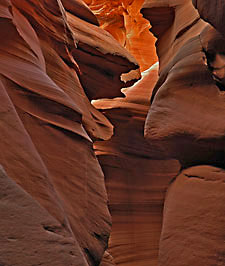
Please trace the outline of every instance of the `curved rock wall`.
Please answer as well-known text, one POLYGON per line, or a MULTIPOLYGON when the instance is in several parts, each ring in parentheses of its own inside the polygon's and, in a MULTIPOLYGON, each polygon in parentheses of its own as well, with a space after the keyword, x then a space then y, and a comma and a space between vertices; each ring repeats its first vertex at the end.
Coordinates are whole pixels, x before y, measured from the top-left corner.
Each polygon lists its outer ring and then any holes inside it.
POLYGON ((192 1, 166 1, 145 1, 142 11, 145 17, 152 22, 152 32, 158 37, 157 44, 157 53, 159 57, 160 74, 158 82, 154 88, 151 103, 145 125, 145 136, 152 148, 161 152, 161 158, 174 158, 179 160, 184 169, 173 181, 167 192, 164 208, 162 230, 159 248, 159 266, 182 265, 187 266, 208 265, 225 265, 224 224, 224 196, 225 138, 224 117, 225 113, 223 76, 219 79, 216 73, 222 73, 223 64, 217 69, 212 65, 218 65, 217 58, 225 58, 225 42, 223 29, 224 21, 224 1, 193 1, 197 10, 193 8, 192 1), (161 12, 169 15, 166 20, 157 15, 161 12))
MULTIPOLYGON (((121 96, 120 88, 126 85, 121 79, 121 74, 126 74, 127 87, 132 81, 129 71, 135 71, 134 79, 139 78, 139 67, 135 59, 106 32, 96 26, 97 21, 87 6, 80 1, 73 1, 72 7, 70 1, 53 0, 49 1, 15 0, 1 0, 0 5, 0 32, 1 36, 0 49, 0 85, 1 101, 0 112, 1 118, 0 163, 4 168, 9 179, 15 180, 16 185, 10 181, 13 188, 7 190, 0 200, 4 207, 5 219, 11 215, 16 207, 12 205, 13 190, 17 191, 14 200, 23 207, 20 219, 16 212, 11 221, 13 227, 18 221, 18 227, 7 233, 1 230, 1 234, 0 261, 2 265, 82 265, 98 265, 106 248, 111 226, 111 219, 108 209, 103 173, 93 151, 93 140, 110 138, 112 134, 112 125, 104 116, 91 105, 89 98, 100 97, 121 96), (101 86, 97 86, 90 92, 90 78, 85 71, 90 72, 95 71, 97 84, 101 81, 101 86), (40 244, 40 240, 49 249, 49 258, 40 244), (30 255, 22 254, 21 248, 29 250, 30 245, 32 250, 30 255), (106 85, 108 81, 117 83, 114 87, 106 85), (26 230, 33 236, 20 236, 26 230), (28 225, 28 217, 29 205, 31 218, 28 225), (78 59, 83 52, 82 60, 78 59), (6 210, 8 205, 9 214, 6 210)), ((1 219, 2 224, 6 221, 1 219)))
POLYGON ((116 265, 157 265, 158 257, 158 247, 161 230, 162 220, 162 214, 165 192, 172 178, 179 172, 180 166, 176 160, 161 160, 157 155, 157 151, 151 149, 144 137, 143 130, 152 90, 158 78, 158 66, 157 64, 142 73, 142 79, 133 86, 122 91, 125 93, 126 98, 105 99, 94 102, 95 107, 102 110, 103 114, 106 115, 114 126, 114 135, 110 140, 95 142, 96 153, 103 170, 105 177, 106 186, 109 198, 109 205, 113 223, 112 230, 109 242, 109 252, 113 257, 116 265))
POLYGON ((224 214, 225 210, 224 206, 225 194, 225 170, 210 166, 201 166, 203 165, 189 168, 183 171, 176 179, 169 189, 167 193, 164 210, 163 226, 161 235, 159 255, 159 266, 177 266, 182 265, 186 266, 191 265, 195 266, 200 265, 225 265, 225 255, 224 232, 225 217, 224 214))
POLYGON ((135 266, 157 265, 162 266, 200 266, 225 265, 224 224, 224 179, 225 157, 224 94, 223 61, 225 57, 224 22, 224 1, 209 2, 205 1, 178 0, 114 1, 85 0, 86 4, 80 0, 0 0, 0 89, 1 99, 0 112, 1 148, 0 163, 4 169, 0 168, 0 265, 30 266, 35 265, 110 266, 114 265, 135 266), (157 56, 153 48, 155 40, 149 33, 149 28, 157 39, 156 46, 157 56), (152 65, 159 56, 159 64, 152 65), (139 63, 144 72, 140 75, 139 63))
POLYGON ((149 31, 150 25, 148 21, 144 19, 140 13, 140 9, 144 1, 142 0, 118 0, 114 1, 104 0, 85 0, 85 1, 97 17, 101 27, 107 31, 123 46, 136 58, 140 65, 142 71, 146 70, 158 60, 155 51, 155 39, 149 31))
MULTIPOLYGON (((191 1, 188 0, 184 1, 178 1, 174 4, 170 4, 170 8, 174 9, 174 18, 170 28, 157 40, 157 52, 159 57, 160 71, 160 77, 154 89, 151 108, 149 111, 145 127, 145 134, 153 146, 156 145, 162 152, 162 156, 178 158, 184 166, 204 163, 224 166, 224 123, 221 123, 224 115, 224 94, 223 90, 213 78, 206 61, 206 52, 217 44, 211 43, 211 40, 223 40, 219 33, 207 23, 200 18, 198 12, 193 6, 191 1)), ((163 4, 168 9, 168 1, 164 1, 160 5, 161 9, 163 4)), ((145 9, 148 9, 148 2, 146 0, 145 9)), ((151 10, 152 1, 150 1, 149 9, 151 10)), ((149 17, 150 21, 152 15, 148 11, 149 17)))

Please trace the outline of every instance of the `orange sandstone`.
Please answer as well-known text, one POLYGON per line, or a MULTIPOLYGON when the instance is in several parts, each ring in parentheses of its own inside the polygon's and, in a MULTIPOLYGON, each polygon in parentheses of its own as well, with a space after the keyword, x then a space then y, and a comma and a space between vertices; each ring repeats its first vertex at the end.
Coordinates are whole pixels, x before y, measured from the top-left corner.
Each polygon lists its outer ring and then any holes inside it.
POLYGON ((150 22, 144 19, 140 11, 144 1, 142 0, 117 0, 113 1, 101 0, 85 0, 98 19, 100 26, 111 34, 122 45, 136 58, 140 65, 142 71, 147 69, 157 61, 157 58, 155 50, 155 37, 149 32, 150 26, 150 22))

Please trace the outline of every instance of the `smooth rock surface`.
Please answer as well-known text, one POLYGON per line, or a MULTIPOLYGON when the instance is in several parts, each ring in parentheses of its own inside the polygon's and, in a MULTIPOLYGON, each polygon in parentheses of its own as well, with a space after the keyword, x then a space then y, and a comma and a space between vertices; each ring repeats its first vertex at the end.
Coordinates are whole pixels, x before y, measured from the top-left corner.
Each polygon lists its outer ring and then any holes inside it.
POLYGON ((208 7, 206 1, 194 1, 199 9, 201 16, 212 24, 211 25, 201 19, 192 4, 190 0, 180 1, 153 1, 145 1, 142 11, 145 17, 152 22, 152 32, 158 37, 157 44, 157 52, 159 59, 159 78, 153 90, 150 107, 145 125, 145 136, 152 150, 157 150, 160 158, 174 158, 179 160, 184 169, 173 181, 168 190, 164 205, 163 222, 159 248, 159 266, 172 266, 225 265, 224 208, 223 204, 225 195, 224 187, 225 149, 225 134, 224 121, 225 113, 223 80, 215 80, 209 55, 224 55, 225 43, 222 33, 213 21, 221 18, 224 24, 223 10, 219 11, 217 17, 214 12, 217 8, 217 1, 213 2, 208 7), (202 14, 206 16, 214 13, 214 17, 210 22, 202 14), (158 14, 167 14, 166 19, 158 14), (211 8, 211 13, 206 11, 211 8), (215 8, 213 12, 212 4, 215 8))
MULTIPOLYGON (((11 1, 4 0, 0 1, 0 33, 1 37, 0 48, 0 92, 1 96, 0 115, 1 121, 0 125, 1 133, 0 147, 1 151, 0 160, 8 176, 23 188, 34 201, 38 202, 42 208, 58 222, 72 238, 73 249, 77 250, 76 257, 73 262, 70 255, 64 265, 95 265, 99 264, 106 248, 111 227, 111 219, 107 204, 108 199, 106 193, 103 173, 93 150, 93 140, 111 138, 113 126, 103 115, 92 106, 86 95, 80 79, 82 66, 76 60, 75 55, 78 50, 77 40, 74 25, 70 20, 73 16, 73 22, 88 28, 88 34, 96 35, 97 26, 87 22, 93 18, 88 8, 80 2, 77 6, 84 6, 78 10, 75 4, 74 7, 77 11, 70 9, 70 4, 63 1, 67 10, 67 14, 60 0, 42 1, 13 0, 11 1), (87 16, 85 21, 75 17, 77 13, 82 18, 87 16)), ((138 65, 134 58, 108 34, 104 37, 104 31, 100 28, 99 42, 104 49, 101 53, 101 64, 108 63, 107 54, 110 54, 109 68, 118 60, 122 61, 122 67, 117 69, 112 68, 113 76, 118 82, 113 93, 114 96, 120 96, 119 84, 125 84, 120 79, 121 75, 132 70, 138 69, 138 65), (109 40, 113 40, 115 44, 109 47, 109 40)), ((5 265, 15 265, 23 254, 15 253, 5 265)), ((96 40, 92 45, 92 50, 85 50, 90 59, 97 50, 98 44, 96 40)), ((40 253, 42 265, 47 265, 50 260, 46 253, 40 253)), ((19 265, 30 265, 31 261, 29 257, 24 256, 24 261, 19 265)), ((107 87, 102 81, 100 89, 103 93, 107 87)), ((89 40, 84 38, 83 45, 91 46, 89 40)), ((5 256, 5 250, 0 248, 0 258, 5 256)), ((94 61, 89 61, 94 72, 95 66, 94 61)), ((101 73, 99 77, 104 77, 105 73, 101 73)), ((105 97, 109 95, 106 91, 105 97)))
POLYGON ((150 24, 140 13, 140 9, 144 1, 145 0, 116 0, 112 1, 106 0, 85 0, 85 1, 96 16, 97 17, 101 27, 107 31, 123 46, 135 57, 139 64, 142 72, 147 69, 154 64, 158 60, 155 51, 155 42, 156 40, 150 32, 149 33, 150 24))
POLYGON ((225 2, 222 0, 209 1, 197 0, 192 0, 192 1, 194 5, 197 9, 202 19, 211 24, 216 29, 225 37, 224 19, 225 15, 225 2))
POLYGON ((2 167, 0 167, 0 184, 1 188, 0 193, 0 212, 1 216, 0 223, 0 265, 31 266, 37 265, 56 266, 68 265, 73 266, 77 265, 82 266, 86 266, 88 265, 77 242, 74 237, 73 233, 68 231, 63 225, 52 216, 35 200, 10 178, 7 176, 2 167))
POLYGON ((202 265, 207 266, 219 265, 221 266, 225 265, 225 238, 224 233, 225 215, 225 209, 224 205, 225 197, 225 173, 224 169, 217 168, 209 166, 196 166, 185 170, 177 177, 168 190, 165 202, 164 211, 163 227, 160 241, 159 260, 159 266, 187 266, 191 265, 196 266, 202 265))
MULTIPOLYGON (((187 0, 185 1, 177 1, 173 3, 166 1, 162 1, 156 5, 174 8, 174 21, 164 34, 157 40, 157 52, 159 57, 160 73, 159 79, 154 89, 153 93, 151 109, 149 111, 145 126, 145 135, 153 147, 156 146, 162 151, 162 156, 177 158, 186 166, 200 164, 212 164, 224 167, 225 128, 223 121, 225 108, 224 101, 224 91, 215 82, 206 64, 205 55, 204 51, 210 47, 209 43, 217 37, 219 33, 200 18, 193 6, 191 1, 187 0)), ((154 11, 150 5, 150 10, 154 11)))
POLYGON ((144 123, 149 106, 149 102, 151 95, 151 91, 158 77, 158 66, 156 65, 142 73, 142 79, 131 87, 123 90, 126 96, 125 98, 108 99, 96 101, 93 104, 106 115, 114 126, 114 135, 110 140, 95 142, 96 153, 103 170, 109 199, 109 205, 113 223, 109 244, 109 251, 113 258, 116 265, 121 265, 125 266, 138 265, 142 266, 149 265, 157 265, 159 240, 161 231, 163 205, 165 192, 171 180, 179 171, 179 163, 174 160, 160 160, 157 156, 157 152, 151 149, 148 144, 143 135, 144 123))

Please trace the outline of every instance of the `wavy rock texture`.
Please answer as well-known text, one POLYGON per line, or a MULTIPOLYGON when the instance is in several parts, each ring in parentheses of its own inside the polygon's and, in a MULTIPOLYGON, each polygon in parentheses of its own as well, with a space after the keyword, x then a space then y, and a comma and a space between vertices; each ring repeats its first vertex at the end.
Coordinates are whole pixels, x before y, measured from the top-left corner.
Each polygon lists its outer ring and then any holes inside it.
POLYGON ((140 13, 140 9, 144 1, 145 0, 118 0, 114 1, 104 0, 85 0, 85 1, 97 17, 101 27, 107 31, 123 46, 136 58, 140 65, 142 71, 146 70, 158 60, 155 51, 155 39, 149 31, 150 25, 148 21, 144 19, 140 13))
POLYGON ((225 164, 224 87, 213 78, 206 55, 210 51, 217 52, 218 43, 225 47, 224 32, 224 2, 215 0, 214 5, 209 1, 181 0, 124 0, 118 1, 82 0, 0 0, 0 94, 1 98, 0 113, 1 148, 0 163, 4 169, 0 168, 0 208, 1 212, 0 229, 0 265, 30 266, 35 265, 113 266, 117 265, 202 266, 225 265, 224 230, 224 169, 225 164), (151 22, 151 31, 158 39, 156 45, 159 64, 148 68, 158 59, 153 48, 155 40, 148 32, 151 22), (141 80, 134 84, 140 77, 139 63, 143 71, 141 80), (112 228, 108 204, 112 217, 112 228), (180 167, 187 168, 180 173, 180 167))
POLYGON ((212 25, 216 29, 224 36, 225 36, 224 20, 225 14, 225 4, 223 0, 208 1, 198 0, 192 0, 192 1, 194 5, 197 9, 200 15, 204 20, 212 25))
POLYGON ((225 197, 225 171, 219 168, 208 166, 197 166, 185 170, 179 175, 169 189, 166 197, 164 214, 163 227, 160 244, 159 261, 159 266, 178 266, 182 265, 187 266, 191 265, 195 266, 202 265, 225 265, 225 248, 224 239, 225 209, 224 205, 225 197))
MULTIPOLYGON (((107 97, 120 95, 120 87, 126 86, 120 76, 133 70, 138 78, 138 65, 134 58, 108 34, 96 26, 97 21, 87 6, 80 1, 67 1, 53 0, 49 1, 15 0, 1 0, 0 5, 0 33, 1 37, 0 48, 0 86, 1 102, 0 111, 1 121, 0 126, 1 134, 0 147, 1 151, 0 162, 9 177, 20 186, 13 185, 12 191, 18 194, 18 205, 27 204, 25 209, 20 208, 21 216, 19 220, 17 213, 12 223, 24 224, 23 231, 18 233, 18 239, 24 230, 34 230, 34 235, 29 238, 20 239, 21 248, 29 245, 30 241, 36 241, 35 248, 35 260, 42 264, 52 266, 57 259, 56 265, 62 265, 64 260, 65 265, 97 265, 100 261, 107 245, 111 224, 111 219, 109 214, 103 174, 94 153, 92 140, 110 138, 112 134, 112 125, 103 115, 92 106, 86 94, 91 98, 95 95, 107 97), (93 86, 97 83, 95 91, 90 92, 90 77, 84 73, 85 67, 94 71, 98 80, 93 82, 93 86), (55 258, 49 258, 40 245, 41 240, 48 242, 53 241, 49 251, 55 258), (32 216, 30 223, 26 221, 30 205, 40 216, 37 220, 32 216), (46 221, 47 227, 52 232, 46 233, 40 225, 46 221), (107 83, 111 79, 111 85, 114 78, 116 85, 109 87, 107 83), (63 232, 65 237, 57 237, 58 231, 63 232), (85 62, 78 59, 82 52, 82 58, 85 62), (104 79, 111 70, 111 76, 104 79), (57 249, 62 257, 56 254, 57 249), (60 245, 65 244, 64 250, 60 245), (105 72, 101 70, 103 64, 105 72)), ((13 237, 6 255, 7 243, 0 247, 0 261, 3 257, 7 265, 34 265, 30 257, 20 254, 20 246, 14 254, 13 248, 13 237)), ((15 208, 9 201, 10 215, 15 208)), ((127 81, 132 79, 129 73, 123 80, 127 81)), ((15 230, 21 231, 19 225, 15 230)))
POLYGON ((141 12, 151 21, 153 33, 158 37, 157 44, 157 53, 159 57, 160 74, 159 79, 153 91, 151 103, 145 126, 145 135, 152 149, 158 149, 161 158, 174 158, 179 160, 184 168, 197 165, 183 170, 176 178, 168 190, 165 202, 163 217, 163 223, 159 249, 159 266, 220 265, 225 265, 224 224, 224 208, 223 204, 225 195, 224 178, 225 129, 224 125, 225 107, 224 103, 225 97, 223 84, 215 81, 209 66, 209 61, 206 56, 209 51, 215 53, 224 53, 225 41, 221 25, 224 24, 224 7, 222 1, 209 2, 205 1, 193 1, 204 21, 200 18, 198 13, 189 0, 183 1, 156 1, 146 1, 141 12), (159 16, 161 12, 165 17, 159 16), (210 26, 206 21, 211 22, 210 26))
POLYGON ((117 98, 110 100, 105 99, 94 102, 94 105, 101 110, 110 120, 114 126, 114 134, 111 140, 95 142, 96 153, 104 172, 109 199, 109 204, 113 222, 112 230, 109 245, 109 251, 113 258, 116 265, 157 265, 158 253, 158 247, 161 229, 164 194, 172 177, 178 173, 179 169, 179 163, 174 160, 161 160, 157 159, 157 153, 151 150, 143 135, 144 124, 148 109, 152 89, 158 77, 158 67, 156 65, 143 73, 141 80, 132 87, 123 90, 126 96, 125 98, 117 98))
MULTIPOLYGON (((193 6, 191 1, 187 0, 185 1, 177 1, 174 4, 167 1, 161 1, 159 5, 162 8, 171 9, 174 14, 173 22, 169 28, 164 31, 163 35, 158 39, 157 47, 160 63, 160 77, 154 89, 151 108, 148 115, 145 127, 145 134, 153 146, 156 145, 162 152, 163 156, 178 158, 184 166, 203 163, 212 164, 224 166, 224 136, 225 128, 222 122, 224 115, 224 92, 216 84, 205 62, 205 54, 202 49, 207 50, 215 45, 212 40, 221 40, 222 36, 213 28, 199 18, 199 15, 193 6)), ((156 20, 152 6, 152 0, 148 7, 147 1, 143 13, 151 20, 152 15, 156 20)), ((160 24, 160 17, 158 16, 159 22, 154 22, 160 24)), ((157 1, 154 5, 158 6, 157 1)))
POLYGON ((1 245, 0 260, 1 265, 13 265, 17 266, 24 265, 24 266, 31 265, 88 265, 81 254, 82 253, 73 235, 56 219, 52 216, 33 198, 4 173, 2 167, 0 170, 0 183, 1 187, 0 196, 0 210, 1 214, 0 227, 0 243, 1 245))

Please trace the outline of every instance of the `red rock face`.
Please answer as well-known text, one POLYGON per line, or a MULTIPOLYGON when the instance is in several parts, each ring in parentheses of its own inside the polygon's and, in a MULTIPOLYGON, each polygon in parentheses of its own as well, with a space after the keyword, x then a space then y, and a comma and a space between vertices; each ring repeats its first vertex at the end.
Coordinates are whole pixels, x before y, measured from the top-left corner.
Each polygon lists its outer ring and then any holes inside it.
POLYGON ((185 170, 179 175, 169 189, 167 195, 165 203, 163 228, 161 236, 159 258, 159 266, 169 265, 191 265, 195 266, 200 265, 224 265, 225 261, 224 227, 225 221, 224 214, 225 210, 224 206, 225 194, 225 173, 222 169, 209 166, 197 166, 185 170))
POLYGON ((111 140, 95 142, 96 153, 104 172, 107 190, 109 198, 109 206, 113 221, 112 230, 109 243, 109 252, 113 257, 116 265, 156 265, 158 260, 158 247, 161 230, 163 205, 165 192, 172 177, 176 175, 179 170, 179 163, 174 160, 160 160, 157 156, 157 151, 151 149, 144 137, 143 132, 144 124, 149 106, 149 102, 151 95, 151 91, 158 77, 158 67, 155 66, 142 73, 142 79, 132 87, 123 90, 126 96, 125 98, 117 98, 110 100, 100 100, 95 102, 94 105, 101 110, 110 120, 114 127, 114 134, 111 140))
POLYGON ((113 266, 117 265, 130 266, 156 265, 161 266, 202 266, 225 265, 224 226, 224 163, 225 146, 223 65, 225 52, 224 27, 224 5, 222 1, 209 2, 185 0, 113 1, 69 0, 0 0, 0 122, 1 139, 0 170, 0 265, 30 266, 35 265, 113 266), (159 66, 155 65, 140 74, 139 63, 142 70, 153 64, 157 58, 153 48, 155 40, 148 32, 151 23, 151 31, 158 39, 156 44, 159 66), (140 13, 141 5, 144 19, 140 13))
POLYGON ((1 169, 0 180, 1 189, 0 196, 0 208, 1 212, 0 229, 0 242, 1 246, 0 259, 1 265, 42 265, 50 265, 54 264, 59 266, 64 265, 88 265, 85 259, 82 255, 82 251, 72 233, 67 230, 59 221, 52 216, 33 198, 4 173, 3 169, 1 169))
POLYGON ((197 9, 202 19, 209 23, 224 36, 225 36, 224 22, 225 10, 225 4, 223 0, 209 1, 196 0, 192 0, 193 4, 197 9))
POLYGON ((112 1, 106 0, 85 0, 85 1, 97 17, 101 27, 107 31, 123 46, 136 58, 140 65, 141 70, 143 71, 147 69, 155 63, 158 59, 155 52, 155 42, 156 40, 153 36, 149 31, 150 25, 148 21, 144 19, 140 11, 144 0, 116 0, 112 1))
POLYGON ((224 208, 221 204, 224 200, 225 190, 224 181, 225 175, 224 170, 225 130, 223 120, 225 107, 224 102, 224 89, 222 73, 222 68, 218 67, 222 63, 225 46, 225 41, 221 25, 224 24, 223 5, 221 1, 210 2, 207 6, 206 1, 193 1, 201 16, 206 22, 201 19, 189 0, 185 1, 145 1, 143 12, 144 16, 152 22, 152 32, 158 37, 157 46, 157 52, 159 57, 160 75, 151 99, 151 106, 145 123, 145 135, 151 147, 161 153, 161 158, 177 158, 185 169, 175 178, 168 190, 164 205, 163 222, 159 248, 159 266, 181 265, 185 266, 192 265, 224 265, 225 261, 224 252, 224 208), (166 19, 157 15, 161 12, 168 15, 166 19), (218 10, 218 16, 215 16, 215 10, 218 10), (194 165, 198 166, 188 168, 194 165))
MULTIPOLYGON (((96 74, 96 78, 104 77, 105 73, 102 68, 95 67, 96 62, 105 63, 105 71, 110 70, 117 83, 109 92, 105 89, 105 97, 119 95, 119 90, 124 84, 120 77, 123 73, 128 73, 133 70, 137 72, 136 78, 138 78, 138 65, 134 58, 128 54, 126 50, 119 46, 111 36, 95 26, 97 21, 87 6, 80 1, 74 1, 74 5, 66 1, 11 1, 3 0, 0 4, 0 32, 1 36, 0 49, 1 136, 0 147, 2 151, 0 158, 0 162, 9 177, 16 182, 19 186, 12 185, 18 193, 18 205, 27 204, 19 220, 17 213, 12 219, 12 225, 19 224, 13 233, 12 240, 9 244, 5 243, 0 251, 0 264, 6 265, 36 265, 40 263, 46 265, 97 265, 100 261, 107 245, 111 224, 111 219, 109 214, 103 174, 92 147, 92 139, 109 139, 112 134, 112 125, 103 115, 92 106, 86 94, 91 98, 97 95, 103 97, 103 86, 107 87, 103 80, 99 91, 89 92, 90 83, 88 77, 84 77, 85 64, 79 60, 79 54, 84 52, 89 69, 92 67, 96 74), (33 252, 37 252, 32 261, 25 253, 22 258, 21 247, 27 247, 35 241, 33 252), (49 247, 49 258, 40 245, 40 241, 52 241, 52 247, 49 247), (30 224, 26 223, 28 215, 29 205, 38 218, 32 216, 30 224), (34 235, 27 239, 20 236, 26 229, 34 235), (13 240, 17 245, 17 250, 13 252, 13 240), (113 60, 120 62, 116 68, 113 60), (92 32, 94 41, 90 43, 92 32), (78 35, 79 24, 81 31, 78 35), (66 245, 63 250, 62 243, 66 245), (96 56, 100 61, 95 61, 96 56)), ((10 200, 7 204, 10 211, 5 218, 9 217, 16 207, 12 206, 10 200)), ((1 239, 7 235, 1 230, 1 239)), ((132 80, 127 74, 126 81, 132 80)), ((11 197, 13 190, 8 194, 11 197)))
MULTIPOLYGON (((192 5, 191 1, 178 1, 169 7, 174 9, 174 20, 170 27, 158 40, 157 50, 160 60, 160 77, 154 89, 151 108, 148 115, 145 128, 145 134, 153 146, 155 145, 162 150, 162 156, 178 158, 185 166, 190 165, 204 163, 208 163, 218 165, 224 165, 224 123, 221 123, 224 115, 224 94, 223 89, 214 79, 207 65, 206 52, 212 49, 216 51, 217 42, 211 40, 217 40, 221 43, 225 43, 219 33, 205 22, 199 18, 198 14, 192 5)), ((149 19, 151 19, 151 12, 155 12, 150 3, 149 10, 149 19)), ((163 1, 166 8, 168 8, 168 1, 163 1)))

